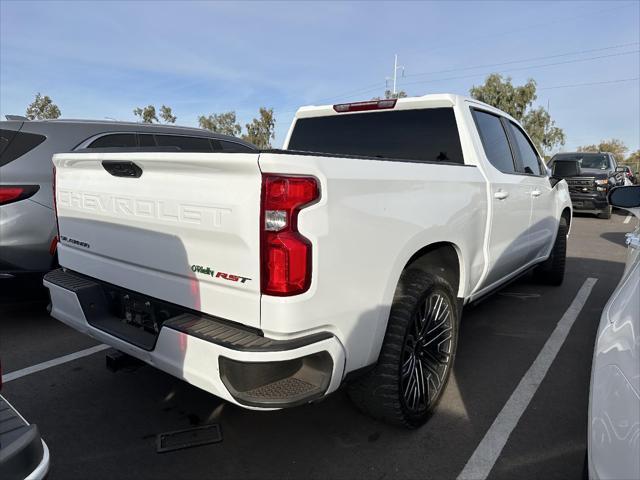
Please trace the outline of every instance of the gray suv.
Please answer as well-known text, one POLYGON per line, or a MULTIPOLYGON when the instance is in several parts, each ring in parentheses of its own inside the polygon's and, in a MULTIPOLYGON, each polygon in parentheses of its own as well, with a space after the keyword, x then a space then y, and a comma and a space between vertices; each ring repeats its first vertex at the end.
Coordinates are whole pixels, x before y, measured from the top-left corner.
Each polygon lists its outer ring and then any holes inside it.
POLYGON ((29 121, 23 117, 7 116, 7 121, 0 121, 0 279, 31 273, 41 274, 51 269, 56 263, 57 230, 53 206, 51 157, 56 153, 82 149, 98 149, 112 151, 119 148, 135 148, 146 151, 233 152, 256 152, 256 147, 239 139, 195 128, 135 123, 81 120, 55 120, 29 121))

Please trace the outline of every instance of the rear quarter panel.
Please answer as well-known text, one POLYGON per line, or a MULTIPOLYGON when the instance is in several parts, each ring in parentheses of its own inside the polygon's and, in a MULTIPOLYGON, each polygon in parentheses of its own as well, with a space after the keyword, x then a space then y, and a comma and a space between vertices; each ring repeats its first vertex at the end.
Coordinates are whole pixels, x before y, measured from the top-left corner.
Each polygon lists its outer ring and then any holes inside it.
POLYGON ((471 166, 458 166, 362 159, 272 154, 266 153, 259 156, 262 173, 299 174, 316 176, 321 184, 321 201, 300 212, 298 229, 313 243, 313 268, 311 290, 301 295, 287 298, 263 296, 261 303, 261 326, 267 335, 277 337, 289 332, 331 330, 345 345, 347 356, 346 372, 376 361, 385 330, 390 307, 401 272, 413 254, 425 246, 441 241, 450 242, 456 246, 461 264, 461 283, 458 295, 463 296, 482 274, 484 264, 482 244, 486 226, 486 183, 478 168, 471 166))

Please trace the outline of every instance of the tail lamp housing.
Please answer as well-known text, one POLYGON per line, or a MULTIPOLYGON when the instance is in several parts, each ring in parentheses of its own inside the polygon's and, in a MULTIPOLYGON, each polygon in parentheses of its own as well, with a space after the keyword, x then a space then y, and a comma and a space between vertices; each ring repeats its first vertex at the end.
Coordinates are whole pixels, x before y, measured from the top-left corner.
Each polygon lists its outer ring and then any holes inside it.
POLYGON ((300 294, 308 290, 311 282, 312 258, 312 243, 298 231, 298 215, 301 210, 316 202, 320 195, 318 180, 313 177, 263 174, 262 181, 261 222, 261 290, 264 295, 289 296, 300 294))
POLYGON ((29 198, 35 194, 39 189, 39 185, 0 185, 0 205, 5 205, 29 198))

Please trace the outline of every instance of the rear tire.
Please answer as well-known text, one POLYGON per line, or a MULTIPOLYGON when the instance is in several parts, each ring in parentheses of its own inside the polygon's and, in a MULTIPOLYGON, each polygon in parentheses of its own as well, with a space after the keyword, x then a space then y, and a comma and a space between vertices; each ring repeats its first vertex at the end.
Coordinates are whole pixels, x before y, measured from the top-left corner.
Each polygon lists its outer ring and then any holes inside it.
POLYGON ((438 275, 413 269, 403 273, 392 305, 385 336, 378 361, 374 368, 349 386, 349 395, 358 408, 368 415, 383 421, 408 428, 416 428, 427 421, 442 395, 452 368, 456 351, 460 313, 454 290, 446 280, 438 275))
POLYGON ((610 219, 612 215, 612 207, 610 204, 606 209, 600 212, 597 216, 601 219, 610 219))
POLYGON ((535 277, 539 282, 551 285, 558 286, 562 284, 564 278, 566 262, 566 250, 568 231, 568 226, 566 218, 562 217, 559 224, 557 236, 552 250, 548 259, 538 266, 535 271, 535 277))

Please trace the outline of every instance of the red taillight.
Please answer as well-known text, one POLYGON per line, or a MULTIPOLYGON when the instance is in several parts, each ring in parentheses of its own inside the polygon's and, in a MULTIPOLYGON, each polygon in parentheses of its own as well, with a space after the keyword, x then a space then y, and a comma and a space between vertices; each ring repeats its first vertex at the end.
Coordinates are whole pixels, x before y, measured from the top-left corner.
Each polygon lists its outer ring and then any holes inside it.
POLYGON ((4 186, 0 186, 0 205, 4 205, 28 198, 35 194, 39 189, 39 185, 8 185, 4 186))
POLYGON ((297 223, 299 211, 319 198, 319 189, 318 182, 314 177, 286 176, 264 174, 262 184, 261 243, 261 259, 262 277, 261 287, 262 293, 269 295, 284 296, 296 295, 308 290, 311 280, 311 259, 312 247, 310 242, 298 232, 297 223))
POLYGON ((20 198, 23 193, 23 189, 19 187, 0 187, 0 204, 4 204, 9 203, 15 201, 20 198))
POLYGON ((376 100, 341 104, 337 104, 332 107, 337 113, 351 112, 373 110, 393 109, 396 105, 397 99, 387 99, 383 100, 376 100))

